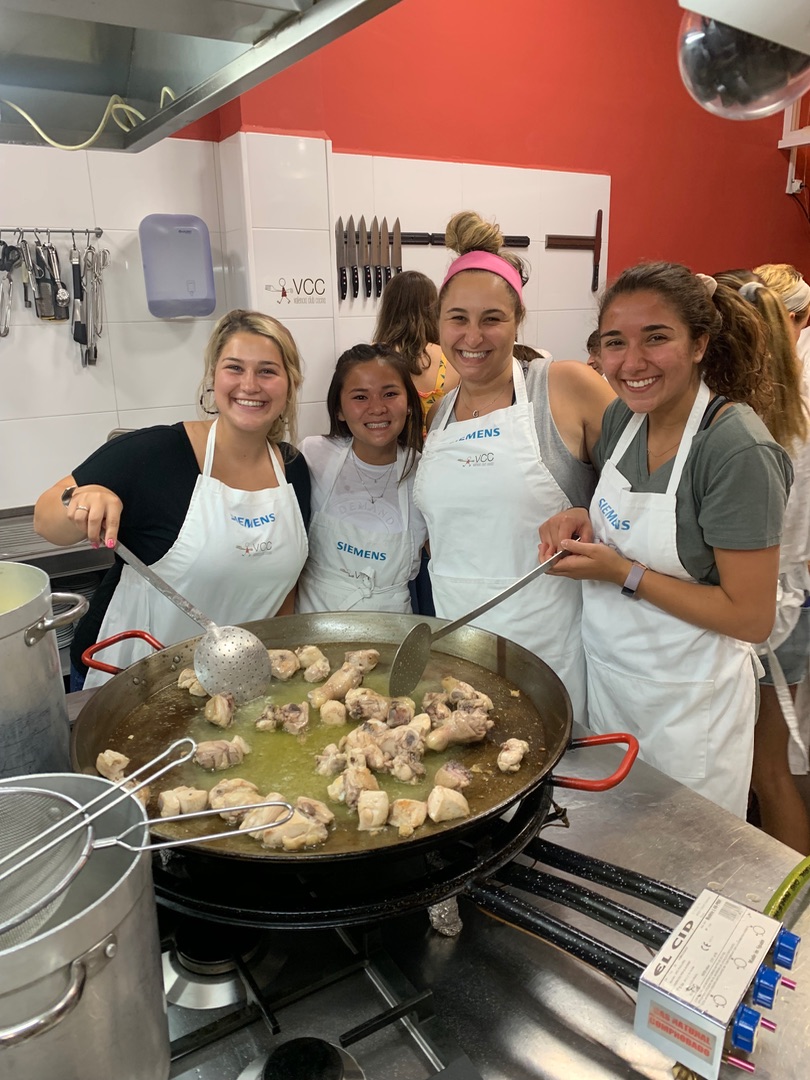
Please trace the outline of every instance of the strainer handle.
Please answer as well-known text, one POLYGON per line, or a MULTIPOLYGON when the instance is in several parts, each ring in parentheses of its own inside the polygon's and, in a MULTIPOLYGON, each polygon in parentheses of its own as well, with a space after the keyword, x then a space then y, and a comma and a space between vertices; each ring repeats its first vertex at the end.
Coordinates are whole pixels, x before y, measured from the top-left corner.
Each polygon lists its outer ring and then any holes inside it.
POLYGON ((63 1020, 74 1010, 81 1000, 87 978, 103 967, 116 955, 117 945, 114 933, 110 935, 71 963, 68 985, 61 997, 50 1007, 30 1019, 0 1030, 0 1049, 18 1045, 53 1028, 63 1020))
POLYGON ((188 600, 177 592, 163 579, 159 576, 146 564, 129 550, 125 545, 118 541, 115 550, 117 554, 158 591, 205 630, 217 629, 216 625, 188 600))

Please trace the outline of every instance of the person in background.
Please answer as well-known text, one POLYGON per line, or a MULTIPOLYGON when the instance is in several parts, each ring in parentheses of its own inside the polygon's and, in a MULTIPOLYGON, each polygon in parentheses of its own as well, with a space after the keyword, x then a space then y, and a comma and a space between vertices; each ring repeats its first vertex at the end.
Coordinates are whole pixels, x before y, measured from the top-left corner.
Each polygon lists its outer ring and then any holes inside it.
POLYGON ((408 583, 416 576, 427 531, 423 517, 413 504, 414 471, 422 445, 420 400, 403 356, 388 345, 357 345, 340 355, 327 395, 330 435, 306 437, 300 445, 312 478, 312 520, 309 531, 309 556, 299 581, 296 609, 300 612, 361 610, 412 612, 408 583))
POLYGON ((718 281, 734 289, 758 311, 768 329, 769 372, 773 388, 773 397, 761 416, 772 436, 790 454, 795 476, 785 513, 780 553, 777 613, 773 631, 760 652, 765 674, 760 681, 760 704, 755 732, 752 787, 757 799, 762 828, 772 836, 805 855, 810 854, 810 819, 789 767, 789 741, 792 735, 805 762, 808 753, 793 707, 797 686, 805 676, 810 648, 810 607, 806 606, 810 588, 808 564, 810 557, 810 389, 802 377, 802 367, 795 350, 796 333, 780 298, 751 271, 728 271, 715 275, 718 281))
POLYGON ((523 364, 528 363, 535 359, 553 359, 552 354, 546 350, 536 348, 516 342, 513 348, 513 357, 523 364))
MULTIPOLYGON (((281 441, 286 431, 295 440, 297 395, 302 379, 298 350, 288 330, 274 318, 257 312, 234 309, 217 322, 207 346, 200 399, 201 410, 216 418, 147 428, 124 434, 105 444, 38 498, 33 521, 37 533, 63 547, 84 540, 114 549, 118 537, 143 561, 217 623, 230 624, 292 613, 296 583, 307 554, 306 524, 309 514, 310 481, 305 460, 292 445, 281 441)), ((146 629, 166 646, 200 634, 198 625, 118 558, 92 597, 89 611, 77 626, 71 650, 72 689, 79 689, 85 676, 81 655, 89 645, 125 630, 146 629)), ((152 651, 142 641, 126 640, 105 651, 103 660, 123 668, 152 651)), ((94 670, 86 674, 85 687, 98 686, 111 676, 94 670)))
POLYGON ((594 369, 598 374, 603 375, 601 363, 601 342, 598 328, 589 335, 586 345, 588 354, 587 361, 588 365, 594 369))
MULTIPOLYGON (((447 227, 446 244, 460 255, 450 265, 440 290, 439 332, 442 351, 459 376, 459 385, 434 406, 429 417, 429 432, 415 481, 414 500, 426 518, 431 548, 430 572, 438 615, 452 620, 492 597, 532 569, 538 525, 554 512, 589 501, 596 480, 589 456, 599 435, 603 413, 613 394, 608 385, 580 362, 536 359, 525 365, 514 359, 513 349, 524 314, 522 260, 503 249, 501 230, 470 211, 454 215, 447 227)), ((476 625, 523 645, 547 663, 565 683, 578 721, 585 716, 585 674, 580 632, 581 592, 579 583, 541 577, 476 620, 476 625)))
POLYGON ((781 532, 792 472, 789 456, 773 439, 757 415, 770 401, 765 327, 754 309, 735 290, 677 264, 656 262, 626 269, 603 296, 599 319, 602 367, 618 398, 607 410, 594 456, 601 475, 589 509, 579 507, 548 520, 540 529, 540 560, 561 549, 570 553, 551 571, 556 576, 583 582, 582 634, 587 659, 589 722, 594 732, 628 731, 638 737, 644 760, 741 817, 746 815, 752 761, 759 666, 752 645, 768 637, 774 622, 781 532))
POLYGON ((436 287, 432 280, 419 271, 404 271, 391 278, 384 288, 377 320, 372 339, 374 344, 385 343, 401 354, 421 399, 424 419, 433 404, 458 383, 457 373, 448 364, 438 344, 437 307, 438 297, 436 287))
MULTIPOLYGON (((810 286, 795 267, 789 264, 764 264, 754 268, 754 272, 779 298, 787 310, 792 334, 797 344, 810 319, 810 286)), ((806 358, 803 351, 800 358, 806 358)))

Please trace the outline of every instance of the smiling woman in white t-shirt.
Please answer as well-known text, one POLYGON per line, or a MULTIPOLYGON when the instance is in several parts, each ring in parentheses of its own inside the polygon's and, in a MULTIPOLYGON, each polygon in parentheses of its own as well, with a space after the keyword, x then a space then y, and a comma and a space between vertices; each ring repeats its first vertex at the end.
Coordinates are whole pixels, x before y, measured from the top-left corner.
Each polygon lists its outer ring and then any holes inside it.
POLYGON ((327 397, 330 425, 329 435, 304 438, 300 446, 310 470, 312 482, 312 518, 309 535, 309 556, 299 581, 296 608, 297 612, 364 610, 412 612, 408 583, 417 574, 427 532, 424 519, 412 502, 414 470, 422 446, 420 400, 402 357, 387 345, 359 345, 347 350, 338 360, 327 397))

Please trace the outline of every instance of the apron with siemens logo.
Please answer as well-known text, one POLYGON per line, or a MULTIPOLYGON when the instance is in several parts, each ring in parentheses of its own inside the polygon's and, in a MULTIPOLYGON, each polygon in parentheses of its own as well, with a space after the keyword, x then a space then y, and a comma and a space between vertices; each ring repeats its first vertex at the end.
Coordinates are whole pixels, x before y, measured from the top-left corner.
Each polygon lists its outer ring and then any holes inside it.
MULTIPOLYGON (((276 612, 296 582, 307 555, 306 533, 294 489, 287 481, 274 452, 267 446, 279 487, 253 491, 234 490, 211 476, 215 445, 216 420, 208 435, 204 466, 196 482, 184 523, 171 549, 151 568, 216 623, 227 625, 270 617, 276 612)), ((98 640, 125 629, 145 629, 166 646, 201 634, 201 628, 126 564, 102 623, 98 640)), ((121 642, 99 654, 104 661, 124 668, 153 651, 138 639, 121 642)), ((90 669, 84 687, 100 686, 112 676, 90 669)))
MULTIPOLYGON (((665 612, 642 599, 622 596, 614 583, 584 581, 582 633, 587 658, 589 723, 594 733, 628 731, 638 738, 644 761, 739 816, 745 818, 753 753, 757 680, 753 647, 748 643, 698 627, 665 612)), ((646 414, 633 415, 603 469, 589 510, 596 540, 612 545, 625 557, 682 581, 694 581, 679 559, 676 538, 676 494, 693 438, 698 430, 711 393, 702 381, 675 458, 666 493, 634 492, 617 466, 635 438, 642 437, 646 414)))
MULTIPOLYGON (((544 520, 572 505, 542 460, 534 419, 521 366, 513 360, 515 404, 482 417, 449 423, 458 390, 448 393, 446 411, 429 432, 414 484, 414 501, 426 519, 431 550, 430 573, 437 616, 453 620, 502 591, 537 565, 538 527, 544 520)), ((547 576, 542 576, 474 621, 475 625, 522 645, 548 664, 561 679, 570 695, 575 719, 585 722, 585 671, 580 631, 581 583, 547 576)))
MULTIPOLYGON (((341 520, 321 510, 313 513, 309 531, 309 556, 300 578, 296 600, 296 612, 365 610, 410 613, 412 609, 408 585, 414 561, 413 543, 409 530, 409 483, 403 479, 397 486, 398 500, 402 524, 401 531, 391 533, 363 528, 356 517, 341 520)), ((350 441, 344 452, 335 456, 323 478, 323 486, 327 493, 322 506, 327 507, 338 478, 351 450, 350 441)), ((395 470, 397 482, 402 478, 406 452, 398 446, 395 470)))

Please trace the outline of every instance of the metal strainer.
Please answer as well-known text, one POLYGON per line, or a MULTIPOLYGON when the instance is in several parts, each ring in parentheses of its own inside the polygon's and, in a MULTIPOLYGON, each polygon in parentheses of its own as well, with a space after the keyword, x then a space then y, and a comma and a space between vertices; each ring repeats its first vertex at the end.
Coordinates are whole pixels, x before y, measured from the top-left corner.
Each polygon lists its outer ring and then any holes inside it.
POLYGON ((232 694, 237 704, 242 704, 262 696, 267 692, 272 676, 270 661, 266 648, 258 637, 244 628, 235 626, 218 626, 161 578, 119 541, 115 551, 138 573, 163 595, 207 631, 196 645, 194 656, 194 667, 197 678, 208 694, 213 695, 228 692, 232 694))

